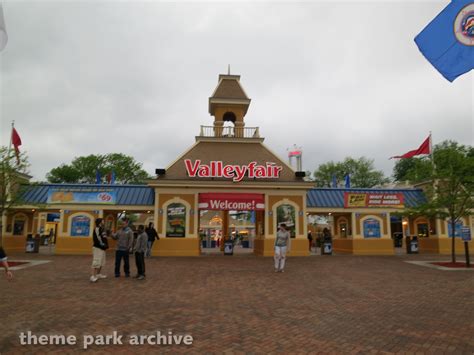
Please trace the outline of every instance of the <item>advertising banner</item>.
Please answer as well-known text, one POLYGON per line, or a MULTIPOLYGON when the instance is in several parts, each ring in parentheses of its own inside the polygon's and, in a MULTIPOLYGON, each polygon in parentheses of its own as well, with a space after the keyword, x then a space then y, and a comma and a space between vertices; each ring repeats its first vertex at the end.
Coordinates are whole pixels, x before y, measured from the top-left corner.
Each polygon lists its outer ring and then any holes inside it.
POLYGON ((51 188, 48 191, 48 196, 47 203, 50 204, 115 204, 117 200, 116 191, 109 188, 100 189, 98 188, 85 189, 83 188, 79 189, 51 188))
POLYGON ((167 216, 166 237, 185 237, 186 213, 186 208, 183 204, 179 203, 173 203, 168 206, 167 211, 167 216))
POLYGON ((264 198, 264 194, 238 193, 203 193, 199 195, 199 209, 204 210, 234 210, 241 211, 264 210, 265 206, 264 198))
POLYGON ((404 197, 403 193, 382 193, 362 192, 358 193, 344 192, 344 208, 362 208, 381 207, 404 208, 404 197))

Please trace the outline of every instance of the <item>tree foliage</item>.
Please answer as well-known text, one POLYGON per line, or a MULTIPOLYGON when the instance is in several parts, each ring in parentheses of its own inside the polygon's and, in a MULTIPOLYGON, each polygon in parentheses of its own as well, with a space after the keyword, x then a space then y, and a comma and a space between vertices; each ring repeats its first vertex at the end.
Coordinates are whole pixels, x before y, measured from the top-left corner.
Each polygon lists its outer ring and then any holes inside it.
POLYGON ((344 186, 344 179, 347 174, 350 174, 351 187, 362 188, 369 188, 386 183, 389 181, 384 175, 382 171, 375 170, 373 163, 375 161, 363 157, 356 159, 348 157, 343 162, 335 162, 331 161, 320 165, 313 175, 319 187, 332 187, 332 181, 334 174, 336 178, 338 186, 344 186))
MULTIPOLYGON (((427 178, 430 182, 425 189, 425 194, 427 198, 426 202, 406 212, 413 213, 443 219, 447 219, 451 226, 451 230, 455 232, 455 225, 461 218, 471 215, 474 211, 474 148, 469 146, 460 145, 452 141, 446 141, 437 145, 434 151, 434 160, 435 166, 428 169, 429 175, 427 178)), ((453 236, 452 241, 452 261, 456 262, 455 247, 455 239, 453 236)))
MULTIPOLYGON (((29 164, 25 153, 20 153, 18 161, 14 151, 15 150, 10 150, 4 146, 0 146, 0 156, 1 160, 0 167, 0 218, 9 212, 15 206, 21 204, 23 192, 30 177, 27 175, 27 171, 29 164)), ((1 232, 2 228, 0 228, 0 236, 1 232)))
POLYGON ((416 183, 427 180, 431 176, 432 170, 432 164, 431 160, 425 158, 421 159, 417 158, 408 158, 404 159, 400 159, 395 165, 393 171, 393 177, 395 182, 403 182, 416 183))
POLYGON ((63 164, 58 167, 52 169, 46 176, 47 180, 52 183, 96 183, 96 171, 99 170, 103 182, 107 175, 115 171, 115 183, 141 184, 151 177, 142 169, 142 164, 138 162, 132 157, 119 153, 111 153, 103 155, 93 155, 77 157, 69 164, 63 164))

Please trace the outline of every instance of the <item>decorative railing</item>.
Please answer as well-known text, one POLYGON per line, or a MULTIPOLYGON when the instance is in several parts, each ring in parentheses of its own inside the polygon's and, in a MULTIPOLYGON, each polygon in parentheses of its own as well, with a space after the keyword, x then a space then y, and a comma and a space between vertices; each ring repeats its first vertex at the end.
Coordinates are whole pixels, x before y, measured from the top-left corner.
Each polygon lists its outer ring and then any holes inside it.
POLYGON ((234 138, 260 138, 259 127, 246 127, 224 126, 201 126, 199 137, 210 137, 227 138, 225 137, 234 138))

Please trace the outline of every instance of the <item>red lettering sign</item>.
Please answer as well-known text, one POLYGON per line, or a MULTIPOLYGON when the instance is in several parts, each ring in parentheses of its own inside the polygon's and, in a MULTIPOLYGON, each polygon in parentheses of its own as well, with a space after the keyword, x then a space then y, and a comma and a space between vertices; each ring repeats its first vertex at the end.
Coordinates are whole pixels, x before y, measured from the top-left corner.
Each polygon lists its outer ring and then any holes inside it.
POLYGON ((283 170, 283 166, 279 166, 272 162, 266 162, 265 165, 258 165, 256 161, 251 162, 247 165, 232 165, 230 164, 224 165, 222 161, 212 161, 208 164, 202 164, 201 160, 196 160, 193 162, 189 159, 185 159, 184 161, 187 174, 191 177, 202 177, 206 178, 219 177, 231 179, 235 182, 242 181, 246 174, 250 179, 257 178, 255 179, 270 178, 279 178, 279 174, 283 170))
POLYGON ((404 193, 394 193, 382 192, 378 193, 356 192, 344 192, 344 207, 347 208, 375 207, 383 207, 404 208, 404 193))
POLYGON ((265 209, 264 195, 260 194, 240 193, 201 193, 199 196, 199 209, 206 210, 237 210, 242 211, 261 210, 265 209))

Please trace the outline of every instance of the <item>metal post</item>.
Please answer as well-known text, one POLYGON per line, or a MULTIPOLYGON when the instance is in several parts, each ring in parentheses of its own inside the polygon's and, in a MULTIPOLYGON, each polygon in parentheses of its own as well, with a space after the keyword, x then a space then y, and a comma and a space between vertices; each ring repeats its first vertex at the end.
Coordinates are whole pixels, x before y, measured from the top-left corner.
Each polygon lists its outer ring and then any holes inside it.
POLYGON ((464 243, 465 252, 466 262, 466 267, 469 268, 470 268, 470 261, 469 250, 468 243, 466 240, 464 243))

